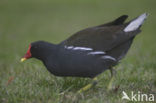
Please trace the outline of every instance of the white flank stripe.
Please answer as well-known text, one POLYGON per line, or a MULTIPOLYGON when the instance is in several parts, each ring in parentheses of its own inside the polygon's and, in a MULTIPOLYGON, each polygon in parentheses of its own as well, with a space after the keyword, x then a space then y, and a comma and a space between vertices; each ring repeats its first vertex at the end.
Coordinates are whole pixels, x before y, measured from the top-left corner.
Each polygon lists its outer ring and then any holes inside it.
POLYGON ((138 29, 140 25, 142 25, 145 19, 147 18, 147 14, 145 13, 143 14, 136 19, 131 22, 124 30, 126 32, 134 31, 134 30, 138 29))
POLYGON ((107 56, 102 56, 103 59, 110 59, 116 61, 116 59, 111 56, 105 55, 107 56))
POLYGON ((105 54, 105 52, 101 51, 98 51, 94 52, 90 52, 86 55, 92 55, 101 54, 105 54))
POLYGON ((70 49, 75 48, 72 46, 70 46, 65 48, 70 49))
POLYGON ((94 50, 92 48, 80 47, 74 47, 73 50, 94 50))
POLYGON ((94 50, 91 48, 83 47, 79 47, 69 46, 65 46, 66 49, 79 50, 94 50))

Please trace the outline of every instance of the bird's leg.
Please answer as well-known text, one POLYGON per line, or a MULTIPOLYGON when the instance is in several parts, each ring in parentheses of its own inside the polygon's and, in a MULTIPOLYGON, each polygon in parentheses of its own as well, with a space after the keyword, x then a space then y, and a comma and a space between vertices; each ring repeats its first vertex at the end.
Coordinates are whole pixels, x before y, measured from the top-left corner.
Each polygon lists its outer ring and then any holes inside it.
POLYGON ((91 80, 93 80, 92 83, 89 84, 79 90, 78 93, 82 93, 82 92, 86 91, 97 84, 97 77, 96 77, 91 80))
POLYGON ((112 85, 114 80, 114 75, 115 77, 116 73, 115 69, 111 68, 110 70, 111 74, 111 79, 108 85, 107 89, 110 90, 112 89, 112 85))

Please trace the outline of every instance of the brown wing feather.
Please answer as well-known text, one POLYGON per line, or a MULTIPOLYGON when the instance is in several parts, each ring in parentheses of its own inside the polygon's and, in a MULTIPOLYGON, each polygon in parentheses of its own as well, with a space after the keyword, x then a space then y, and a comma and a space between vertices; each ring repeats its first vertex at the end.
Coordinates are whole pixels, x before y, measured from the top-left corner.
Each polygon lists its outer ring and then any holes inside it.
POLYGON ((111 22, 94 27, 88 28, 83 30, 76 33, 65 41, 63 43, 68 46, 74 46, 85 47, 94 48, 92 49, 97 50, 108 51, 117 46, 122 45, 120 44, 124 43, 133 37, 141 31, 138 29, 134 31, 128 32, 127 33, 122 30, 130 23, 130 22, 123 24, 125 20, 126 20, 128 16, 126 15, 122 15, 124 16, 121 16, 115 20, 111 22))
POLYGON ((93 48, 95 50, 100 50, 107 51, 124 42, 134 36, 140 31, 138 30, 131 32, 127 33, 126 34, 123 30, 125 26, 124 25, 120 25, 120 26, 103 27, 96 27, 88 28, 84 30, 78 32, 69 38, 64 42, 64 45, 71 46, 88 47, 93 48))

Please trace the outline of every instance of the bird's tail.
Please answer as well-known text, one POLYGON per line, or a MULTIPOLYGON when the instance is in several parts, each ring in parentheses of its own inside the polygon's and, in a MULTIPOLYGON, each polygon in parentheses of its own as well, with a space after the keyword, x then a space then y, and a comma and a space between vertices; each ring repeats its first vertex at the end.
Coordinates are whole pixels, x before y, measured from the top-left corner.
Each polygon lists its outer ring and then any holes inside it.
POLYGON ((124 28, 124 32, 129 32, 134 31, 140 28, 144 21, 147 17, 147 13, 145 13, 141 15, 128 23, 128 25, 124 28))

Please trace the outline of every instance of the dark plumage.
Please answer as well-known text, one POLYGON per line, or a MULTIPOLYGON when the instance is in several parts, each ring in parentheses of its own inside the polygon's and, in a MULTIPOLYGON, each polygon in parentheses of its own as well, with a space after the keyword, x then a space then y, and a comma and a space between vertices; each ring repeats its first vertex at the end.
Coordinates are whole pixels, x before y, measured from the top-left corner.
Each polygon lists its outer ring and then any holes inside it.
MULTIPOLYGON (((30 44, 29 50, 24 58, 27 59, 33 57, 38 59, 42 61, 48 70, 53 74, 59 76, 69 76, 84 77, 88 77, 92 78, 104 71, 108 69, 110 69, 120 61, 126 54, 131 45, 134 38, 140 31, 140 27, 147 16, 146 14, 142 14, 142 15, 135 19, 129 22, 125 23, 124 22, 128 16, 124 15, 118 18, 114 21, 109 23, 98 26, 88 28, 78 32, 64 41, 58 44, 52 44, 47 42, 41 41, 34 42, 30 44)), ((23 58, 22 61, 24 60, 23 58)))

